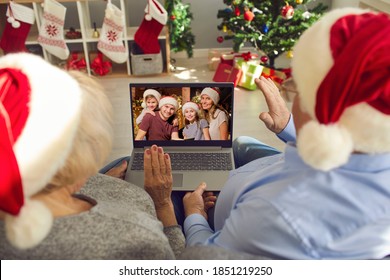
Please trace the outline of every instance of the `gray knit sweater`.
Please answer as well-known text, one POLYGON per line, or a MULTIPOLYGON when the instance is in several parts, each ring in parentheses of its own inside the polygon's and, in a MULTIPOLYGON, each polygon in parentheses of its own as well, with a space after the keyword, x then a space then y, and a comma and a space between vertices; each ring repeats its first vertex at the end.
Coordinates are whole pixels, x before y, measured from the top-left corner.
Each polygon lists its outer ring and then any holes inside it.
POLYGON ((97 204, 89 211, 76 215, 56 218, 50 233, 38 246, 28 250, 19 250, 10 245, 5 236, 4 223, 0 220, 0 259, 138 259, 173 259, 184 249, 185 243, 181 228, 177 226, 163 228, 161 222, 157 220, 153 203, 148 194, 141 188, 130 184, 124 181, 103 175, 96 175, 90 179, 80 193, 90 199, 95 200, 97 204))

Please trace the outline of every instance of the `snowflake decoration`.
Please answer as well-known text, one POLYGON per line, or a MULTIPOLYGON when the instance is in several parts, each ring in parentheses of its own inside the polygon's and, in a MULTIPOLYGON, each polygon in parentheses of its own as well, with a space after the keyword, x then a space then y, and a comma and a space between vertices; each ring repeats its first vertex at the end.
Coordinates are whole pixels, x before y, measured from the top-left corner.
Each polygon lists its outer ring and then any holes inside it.
POLYGON ((118 34, 113 30, 111 30, 107 32, 107 38, 110 42, 114 42, 117 41, 118 37, 118 34))
POLYGON ((49 24, 47 25, 46 26, 46 32, 50 37, 54 37, 54 36, 58 35, 59 30, 58 30, 57 26, 49 24))

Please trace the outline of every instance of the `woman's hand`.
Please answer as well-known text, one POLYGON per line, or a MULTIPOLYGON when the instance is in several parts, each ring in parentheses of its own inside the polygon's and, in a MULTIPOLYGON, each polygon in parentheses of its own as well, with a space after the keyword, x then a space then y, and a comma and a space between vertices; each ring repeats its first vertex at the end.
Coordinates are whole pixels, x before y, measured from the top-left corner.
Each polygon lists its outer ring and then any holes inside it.
POLYGON ((164 153, 163 148, 153 145, 150 149, 146 149, 144 153, 144 187, 151 197, 155 205, 157 217, 166 226, 177 225, 177 221, 174 212, 173 204, 171 198, 173 180, 172 175, 171 164, 169 155, 164 153))
POLYGON ((280 94, 279 90, 276 86, 271 79, 267 79, 261 76, 259 79, 255 79, 255 83, 262 92, 265 98, 269 111, 267 112, 262 112, 259 116, 260 120, 262 120, 268 129, 275 133, 279 133, 285 128, 288 123, 290 116, 290 112, 287 107, 285 102, 280 94))
POLYGON ((105 175, 111 176, 117 178, 123 179, 124 180, 128 165, 126 160, 123 160, 119 166, 116 166, 112 168, 105 173, 105 175))

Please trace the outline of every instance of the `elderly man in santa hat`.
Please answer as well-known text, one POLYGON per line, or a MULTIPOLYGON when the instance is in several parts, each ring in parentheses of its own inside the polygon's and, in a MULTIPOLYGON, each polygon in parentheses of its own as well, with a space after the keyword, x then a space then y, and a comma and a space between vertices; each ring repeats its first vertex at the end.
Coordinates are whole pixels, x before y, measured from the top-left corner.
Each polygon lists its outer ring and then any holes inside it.
MULTIPOLYGON (((233 171, 219 195, 215 205, 214 229, 210 228, 205 209, 214 204, 213 200, 207 199, 206 183, 200 184, 198 188, 184 197, 185 218, 184 227, 187 246, 198 245, 210 245, 252 254, 285 259, 380 259, 390 254, 390 113, 390 19, 388 15, 354 8, 346 8, 330 12, 304 32, 294 48, 294 57, 292 63, 292 75, 295 81, 297 93, 291 115, 272 80, 261 78, 255 81, 265 96, 270 111, 260 113, 260 119, 282 139, 289 141, 283 154, 271 148, 267 149, 268 156, 255 159, 256 155, 263 155, 262 144, 248 137, 235 139, 235 160, 244 165, 233 171)), ((157 152, 145 152, 146 162, 152 162, 157 152)))

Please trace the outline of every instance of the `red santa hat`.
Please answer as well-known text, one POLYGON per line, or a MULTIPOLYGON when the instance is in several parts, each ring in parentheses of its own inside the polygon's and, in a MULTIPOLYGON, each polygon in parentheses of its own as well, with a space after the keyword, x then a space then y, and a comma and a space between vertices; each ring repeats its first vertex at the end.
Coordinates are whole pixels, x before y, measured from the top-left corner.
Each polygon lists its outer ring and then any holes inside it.
POLYGON ((6 235, 12 245, 22 249, 33 247, 45 238, 50 230, 53 219, 51 213, 44 204, 29 198, 44 188, 63 165, 71 149, 76 130, 78 125, 81 108, 82 94, 77 82, 65 72, 54 66, 37 56, 25 53, 11 54, 0 58, 0 142, 1 146, 0 165, 2 172, 0 179, 0 209, 6 213, 5 222, 6 235))
POLYGON ((146 100, 147 102, 146 97, 149 96, 154 96, 156 98, 157 102, 158 103, 159 103, 161 96, 161 94, 157 91, 153 89, 148 89, 144 91, 143 96, 143 101, 141 105, 144 108, 146 108, 146 100))
POLYGON ((326 171, 342 165, 348 161, 350 154, 354 151, 372 154, 377 153, 390 152, 390 20, 388 15, 355 8, 345 8, 331 11, 325 15, 309 29, 304 32, 294 48, 294 57, 292 63, 292 74, 296 84, 300 99, 300 107, 313 118, 300 129, 297 139, 297 147, 300 155, 306 163, 317 169, 326 171))
POLYGON ((212 87, 214 88, 208 87, 207 87, 203 89, 201 93, 201 97, 202 95, 206 95, 210 97, 215 105, 217 105, 219 103, 220 97, 220 92, 218 88, 212 87))
POLYGON ((174 97, 170 96, 166 96, 162 98, 161 97, 159 104, 159 108, 163 108, 161 107, 168 104, 171 105, 175 107, 175 110, 179 109, 178 108, 178 103, 176 99, 174 97))
POLYGON ((198 104, 190 101, 186 102, 182 107, 182 111, 184 115, 187 108, 188 109, 190 108, 194 110, 195 112, 199 112, 199 108, 198 104))

